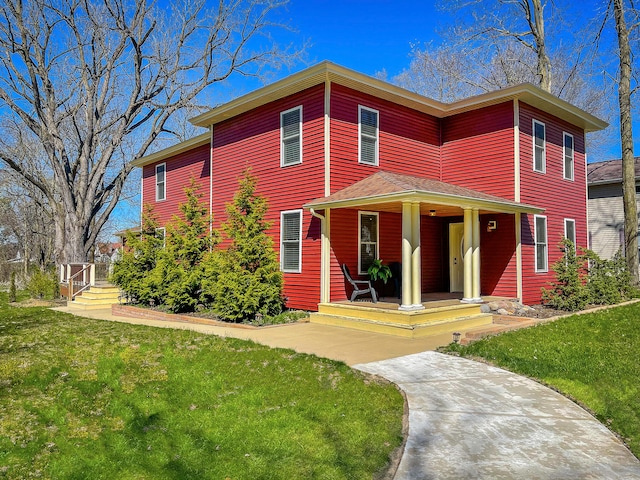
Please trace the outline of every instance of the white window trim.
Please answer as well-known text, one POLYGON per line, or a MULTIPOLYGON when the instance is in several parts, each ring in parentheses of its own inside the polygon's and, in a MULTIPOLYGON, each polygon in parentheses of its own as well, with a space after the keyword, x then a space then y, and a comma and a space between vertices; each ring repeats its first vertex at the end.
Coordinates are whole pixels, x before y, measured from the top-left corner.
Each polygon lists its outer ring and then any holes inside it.
POLYGON ((160 163, 155 166, 155 196, 156 202, 165 201, 167 197, 167 171, 166 162, 164 163, 160 163), (164 167, 164 182, 163 180, 164 189, 163 187, 164 198, 158 198, 158 184, 159 186, 158 177, 158 168, 162 166, 164 167))
POLYGON ((368 107, 359 104, 358 109, 358 163, 364 165, 375 166, 379 166, 379 148, 380 138, 379 131, 380 115, 378 110, 368 107), (376 124, 375 148, 374 159, 374 163, 362 162, 362 123, 361 119, 363 110, 375 112, 377 121, 376 124))
POLYGON ((546 173, 546 126, 543 122, 533 119, 532 122, 532 137, 533 171, 540 173, 546 173), (536 139, 535 130, 536 124, 540 125, 544 128, 543 149, 542 169, 536 169, 536 139))
POLYGON ((380 229, 379 212, 359 211, 358 214, 358 275, 367 275, 368 272, 362 270, 361 259, 361 254, 362 240, 361 235, 362 231, 361 224, 361 219, 363 215, 371 215, 377 218, 376 222, 377 226, 376 231, 376 239, 375 243, 376 251, 375 259, 379 259, 379 237, 380 229))
POLYGON ((574 246, 576 246, 577 238, 576 224, 575 219, 569 218, 565 218, 564 221, 564 237, 569 240, 571 240, 574 244, 574 246), (567 224, 569 223, 573 223, 573 227, 574 237, 573 239, 569 238, 568 239, 567 230, 567 224))
POLYGON ((280 113, 280 166, 283 168, 301 164, 303 156, 303 139, 302 132, 303 114, 302 105, 300 105, 287 110, 280 113), (298 161, 294 163, 285 164, 284 132, 283 119, 284 115, 291 112, 299 109, 299 125, 298 132, 300 148, 299 157, 298 161))
POLYGON ((563 166, 563 179, 574 181, 575 163, 575 139, 573 135, 567 132, 563 132, 563 160, 562 158, 563 166), (567 176, 566 169, 566 137, 571 137, 572 141, 572 145, 571 160, 572 167, 571 176, 567 176))
POLYGON ((548 272, 548 224, 547 217, 542 215, 534 215, 534 264, 536 273, 543 273, 548 272), (538 257, 537 224, 537 218, 543 218, 545 222, 545 243, 546 247, 545 252, 545 265, 544 269, 538 269, 538 257))
POLYGON ((287 273, 302 273, 302 237, 303 215, 303 211, 304 210, 300 209, 293 210, 281 211, 280 220, 280 268, 282 272, 287 273), (291 214, 294 213, 299 213, 299 234, 298 263, 298 269, 285 269, 283 263, 284 265, 283 245, 284 239, 283 231, 284 233, 284 216, 287 214, 291 214))

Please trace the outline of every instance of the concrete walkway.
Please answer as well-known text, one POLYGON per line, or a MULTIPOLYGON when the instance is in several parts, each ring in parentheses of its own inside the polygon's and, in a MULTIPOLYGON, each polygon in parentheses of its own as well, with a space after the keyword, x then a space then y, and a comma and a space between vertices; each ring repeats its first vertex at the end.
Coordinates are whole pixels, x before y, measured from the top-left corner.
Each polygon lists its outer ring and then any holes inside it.
POLYGON ((462 479, 640 479, 640 463, 614 435, 586 411, 558 393, 524 377, 485 364, 434 352, 424 352, 398 358, 353 366, 360 370, 381 376, 399 385, 406 394, 409 407, 409 433, 404 452, 394 480, 462 479))
POLYGON ((451 341, 449 334, 421 339, 406 339, 336 327, 305 323, 250 330, 215 326, 111 316, 111 309, 77 312, 64 307, 55 309, 92 318, 169 328, 187 329, 215 335, 252 340, 273 347, 288 348, 342 361, 363 371, 381 376, 397 384, 406 394, 409 407, 409 432, 405 450, 393 480, 480 479, 640 479, 640 463, 613 434, 587 412, 561 395, 533 381, 491 366, 430 351, 451 341))

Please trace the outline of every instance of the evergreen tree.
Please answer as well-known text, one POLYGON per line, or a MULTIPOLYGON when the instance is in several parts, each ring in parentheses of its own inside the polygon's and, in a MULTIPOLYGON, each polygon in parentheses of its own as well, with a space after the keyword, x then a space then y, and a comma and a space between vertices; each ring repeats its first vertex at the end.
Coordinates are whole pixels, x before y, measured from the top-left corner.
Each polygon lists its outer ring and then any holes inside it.
POLYGON ((252 320, 257 313, 264 315, 275 315, 281 312, 283 307, 282 287, 283 281, 272 240, 266 232, 272 225, 264 219, 268 207, 266 199, 256 193, 256 180, 247 168, 239 181, 239 188, 232 203, 226 206, 227 221, 221 226, 229 242, 226 249, 209 256, 210 268, 218 272, 217 278, 209 286, 208 294, 213 297, 215 312, 223 318, 234 321, 252 320))

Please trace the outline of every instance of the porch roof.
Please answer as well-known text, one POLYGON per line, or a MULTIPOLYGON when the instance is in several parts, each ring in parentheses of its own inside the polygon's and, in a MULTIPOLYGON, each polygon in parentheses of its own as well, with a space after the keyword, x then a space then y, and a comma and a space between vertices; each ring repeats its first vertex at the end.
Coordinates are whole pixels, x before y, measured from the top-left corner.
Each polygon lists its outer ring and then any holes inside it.
POLYGON ((379 210, 400 212, 402 202, 420 202, 424 214, 430 209, 435 210, 438 216, 447 216, 460 215, 460 208, 477 208, 483 213, 489 212, 500 213, 542 213, 545 209, 506 199, 475 190, 431 179, 380 171, 328 196, 316 199, 304 205, 304 208, 317 210, 329 208, 349 208, 375 205, 379 210))

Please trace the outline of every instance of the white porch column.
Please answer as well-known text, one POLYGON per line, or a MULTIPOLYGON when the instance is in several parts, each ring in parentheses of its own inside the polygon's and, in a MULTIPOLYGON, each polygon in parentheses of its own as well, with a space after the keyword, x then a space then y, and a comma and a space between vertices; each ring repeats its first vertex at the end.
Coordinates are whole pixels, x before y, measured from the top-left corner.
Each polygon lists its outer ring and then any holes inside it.
POLYGON ((476 207, 472 212, 472 223, 473 221, 472 230, 472 267, 473 273, 472 290, 473 300, 477 303, 482 301, 480 294, 480 283, 481 279, 480 270, 480 234, 479 211, 476 207))
POLYGON ((418 201, 411 204, 411 245, 412 249, 411 264, 412 307, 413 310, 424 309, 421 299, 421 256, 420 233, 420 205, 418 201))
POLYGON ((400 310, 412 310, 412 289, 411 285, 412 273, 412 254, 411 241, 412 237, 411 218, 411 204, 407 202, 403 202, 402 207, 402 294, 400 310))
POLYGON ((331 248, 330 233, 330 209, 327 208, 324 215, 325 219, 321 223, 322 227, 321 234, 321 296, 320 301, 323 303, 330 303, 331 268, 330 261, 331 248))
POLYGON ((464 208, 464 234, 463 255, 464 277, 464 289, 462 302, 469 303, 473 303, 473 264, 472 253, 473 231, 473 223, 472 218, 473 214, 471 208, 464 208))

